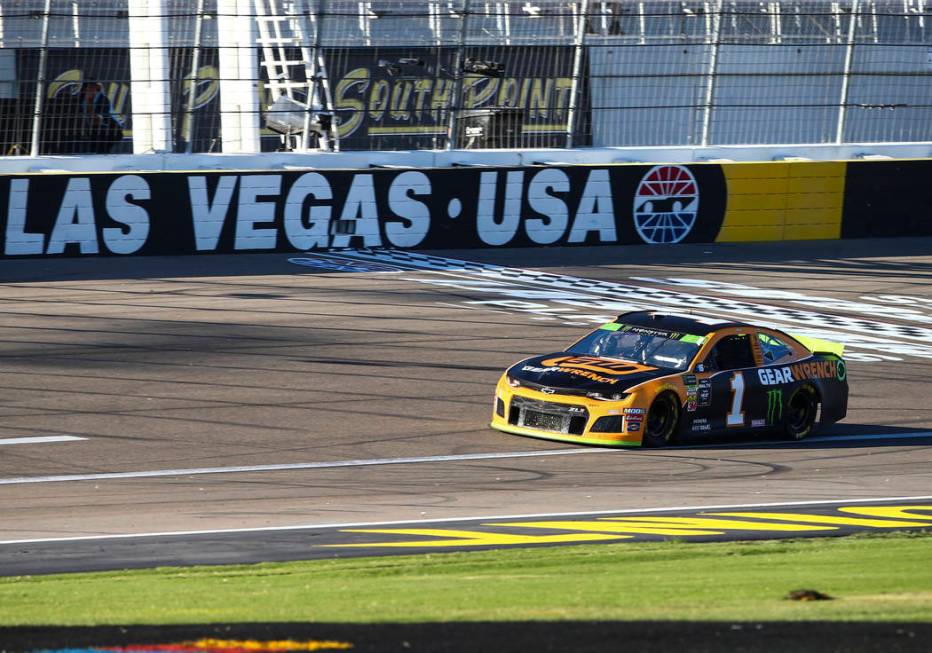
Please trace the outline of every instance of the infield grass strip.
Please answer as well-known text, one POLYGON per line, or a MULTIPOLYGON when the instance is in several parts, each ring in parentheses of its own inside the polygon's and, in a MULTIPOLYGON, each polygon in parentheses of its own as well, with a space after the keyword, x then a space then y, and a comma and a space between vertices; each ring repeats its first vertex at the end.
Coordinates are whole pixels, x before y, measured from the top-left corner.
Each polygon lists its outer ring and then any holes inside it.
POLYGON ((233 566, 184 568, 0 578, 0 625, 63 625, 307 621, 330 622, 413 622, 499 620, 818 620, 932 622, 932 535, 898 533, 818 539, 711 543, 676 542, 586 545, 233 566), (837 598, 831 601, 797 602, 782 598, 794 589, 814 589, 837 598))

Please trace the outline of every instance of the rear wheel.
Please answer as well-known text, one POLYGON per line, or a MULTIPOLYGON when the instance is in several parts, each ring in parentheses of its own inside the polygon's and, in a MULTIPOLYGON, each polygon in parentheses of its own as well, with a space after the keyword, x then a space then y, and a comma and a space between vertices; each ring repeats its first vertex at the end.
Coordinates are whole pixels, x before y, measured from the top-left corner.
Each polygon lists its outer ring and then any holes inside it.
POLYGON ((788 438, 795 440, 802 440, 813 432, 818 408, 818 398, 816 392, 811 386, 806 385, 798 388, 791 397, 786 408, 786 418, 784 424, 784 429, 788 438))
POLYGON ((656 398, 649 409, 645 423, 642 444, 649 447, 660 447, 674 442, 676 430, 680 414, 680 406, 676 396, 670 393, 664 393, 656 398))

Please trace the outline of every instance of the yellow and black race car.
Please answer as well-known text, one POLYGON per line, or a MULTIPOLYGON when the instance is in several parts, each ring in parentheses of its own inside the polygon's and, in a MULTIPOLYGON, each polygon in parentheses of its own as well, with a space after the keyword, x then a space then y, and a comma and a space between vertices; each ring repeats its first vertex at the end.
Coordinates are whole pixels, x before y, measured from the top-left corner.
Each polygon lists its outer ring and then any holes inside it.
POLYGON ((505 432, 554 440, 609 446, 662 446, 688 434, 718 434, 742 429, 781 430, 790 438, 803 439, 819 425, 843 420, 847 412, 848 385, 842 345, 742 323, 646 311, 626 313, 582 338, 563 352, 529 358, 510 367, 497 383, 491 427, 505 432))

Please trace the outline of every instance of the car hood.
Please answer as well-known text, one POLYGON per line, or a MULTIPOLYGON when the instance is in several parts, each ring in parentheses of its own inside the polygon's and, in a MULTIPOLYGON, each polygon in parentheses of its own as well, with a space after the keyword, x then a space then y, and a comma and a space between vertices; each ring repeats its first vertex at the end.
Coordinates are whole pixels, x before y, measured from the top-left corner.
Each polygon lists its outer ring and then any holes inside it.
POLYGON ((674 374, 674 370, 658 368, 640 363, 615 359, 576 355, 568 352, 559 352, 525 359, 508 369, 507 375, 524 383, 533 389, 537 386, 552 388, 556 393, 579 394, 590 392, 609 394, 621 393, 634 386, 654 378, 674 374))

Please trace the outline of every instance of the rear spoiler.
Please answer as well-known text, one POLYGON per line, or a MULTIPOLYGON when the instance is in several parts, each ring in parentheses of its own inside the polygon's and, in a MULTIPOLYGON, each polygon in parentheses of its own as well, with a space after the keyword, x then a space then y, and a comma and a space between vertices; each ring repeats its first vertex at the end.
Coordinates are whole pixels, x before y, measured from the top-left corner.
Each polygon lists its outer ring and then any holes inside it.
POLYGON ((788 334, 805 346, 811 353, 819 353, 834 354, 840 358, 843 357, 845 347, 844 344, 834 342, 813 337, 790 333, 788 334))

